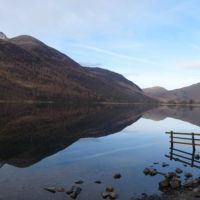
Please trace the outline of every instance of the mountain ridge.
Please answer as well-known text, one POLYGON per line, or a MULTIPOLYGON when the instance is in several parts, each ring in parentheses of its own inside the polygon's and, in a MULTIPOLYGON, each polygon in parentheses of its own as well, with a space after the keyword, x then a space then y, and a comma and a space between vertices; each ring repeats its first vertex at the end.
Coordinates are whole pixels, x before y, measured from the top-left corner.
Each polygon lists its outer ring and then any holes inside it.
POLYGON ((0 39, 0 100, 51 100, 53 101, 62 100, 70 102, 78 101, 113 102, 151 103, 156 101, 145 95, 141 88, 121 75, 111 71, 99 68, 94 68, 84 67, 66 55, 53 48, 48 46, 39 40, 31 36, 24 35, 4 40, 0 39))
MULTIPOLYGON (((148 94, 147 95, 160 101, 166 102, 183 103, 199 103, 200 101, 200 83, 196 83, 189 86, 172 90, 168 90, 164 88, 162 89, 164 90, 156 90, 155 87, 143 89, 144 93, 148 94)), ((161 86, 160 88, 162 88, 161 86)))

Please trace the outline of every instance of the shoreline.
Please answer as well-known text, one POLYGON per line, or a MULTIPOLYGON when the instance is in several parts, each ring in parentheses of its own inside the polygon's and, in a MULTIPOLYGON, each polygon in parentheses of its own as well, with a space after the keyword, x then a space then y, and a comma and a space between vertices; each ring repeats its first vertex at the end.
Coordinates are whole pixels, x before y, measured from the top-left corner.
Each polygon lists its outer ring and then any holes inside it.
POLYGON ((33 100, 0 100, 0 104, 6 103, 17 104, 25 104, 23 103, 32 104, 40 103, 43 104, 55 104, 59 103, 68 104, 83 104, 100 105, 145 105, 160 106, 165 106, 182 107, 200 107, 200 103, 196 104, 186 104, 178 103, 174 104, 164 103, 149 103, 131 102, 108 102, 104 101, 100 102, 70 102, 60 101, 56 101, 48 100, 50 101, 33 100))

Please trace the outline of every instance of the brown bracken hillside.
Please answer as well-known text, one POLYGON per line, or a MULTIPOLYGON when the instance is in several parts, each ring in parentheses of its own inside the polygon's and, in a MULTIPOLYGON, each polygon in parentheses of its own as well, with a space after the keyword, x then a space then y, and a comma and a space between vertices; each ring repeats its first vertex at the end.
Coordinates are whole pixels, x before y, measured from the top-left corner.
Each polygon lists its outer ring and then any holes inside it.
POLYGON ((23 35, 10 39, 4 37, 4 39, 0 39, 0 100, 18 101, 25 100, 43 100, 60 101, 75 102, 92 101, 97 102, 101 101, 112 102, 138 102, 145 103, 154 102, 151 98, 147 97, 139 87, 119 74, 99 68, 94 68, 84 67, 79 64, 64 54, 46 45, 40 41, 30 36, 23 35))

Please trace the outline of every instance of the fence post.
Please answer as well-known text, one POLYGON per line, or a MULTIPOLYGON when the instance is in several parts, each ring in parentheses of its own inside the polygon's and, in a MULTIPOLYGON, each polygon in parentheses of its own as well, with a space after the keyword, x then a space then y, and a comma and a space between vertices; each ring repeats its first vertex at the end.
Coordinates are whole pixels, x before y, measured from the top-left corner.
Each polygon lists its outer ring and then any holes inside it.
POLYGON ((171 147, 173 150, 173 131, 170 132, 171 136, 171 147))
POLYGON ((170 140, 171 144, 170 156, 170 160, 174 159, 173 158, 173 131, 171 131, 170 134, 171 142, 170 140))
POLYGON ((192 133, 192 143, 193 147, 193 151, 194 153, 196 149, 195 148, 195 142, 194 133, 192 133))

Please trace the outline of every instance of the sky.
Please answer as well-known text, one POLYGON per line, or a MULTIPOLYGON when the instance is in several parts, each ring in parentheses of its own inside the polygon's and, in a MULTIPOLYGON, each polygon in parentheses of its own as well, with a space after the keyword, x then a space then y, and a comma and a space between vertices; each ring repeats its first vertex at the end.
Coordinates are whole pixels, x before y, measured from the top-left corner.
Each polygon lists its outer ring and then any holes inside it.
POLYGON ((161 86, 170 89, 179 88, 200 82, 200 0, 36 0, 32 1, 22 0, 0 0, 0 31, 4 32, 8 37, 14 37, 20 35, 30 35, 39 39, 48 45, 53 47, 63 52, 84 66, 99 67, 105 68, 120 73, 138 85, 142 88, 157 86, 161 86))

